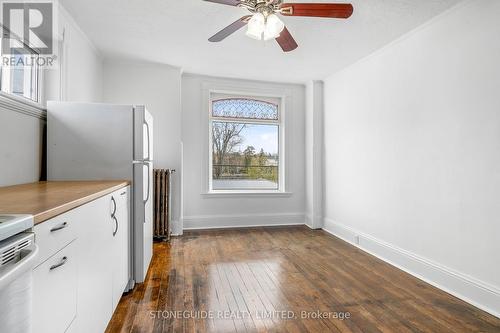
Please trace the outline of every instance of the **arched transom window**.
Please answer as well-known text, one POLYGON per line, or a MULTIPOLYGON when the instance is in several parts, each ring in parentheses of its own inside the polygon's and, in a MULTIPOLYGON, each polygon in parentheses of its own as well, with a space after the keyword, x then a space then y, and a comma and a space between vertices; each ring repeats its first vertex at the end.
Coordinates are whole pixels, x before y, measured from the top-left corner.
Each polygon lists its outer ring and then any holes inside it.
POLYGON ((212 116, 219 118, 255 119, 262 120, 278 120, 278 105, 270 102, 251 99, 235 98, 228 98, 213 101, 212 110, 212 116))

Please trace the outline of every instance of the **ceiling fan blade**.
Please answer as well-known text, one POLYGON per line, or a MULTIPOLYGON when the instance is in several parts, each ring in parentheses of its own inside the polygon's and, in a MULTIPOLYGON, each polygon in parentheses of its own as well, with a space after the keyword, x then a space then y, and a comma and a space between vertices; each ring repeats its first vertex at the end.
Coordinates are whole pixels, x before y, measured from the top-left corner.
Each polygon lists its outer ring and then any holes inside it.
POLYGON ((295 50, 298 46, 298 45, 286 27, 285 27, 283 31, 281 32, 279 37, 276 38, 276 40, 281 47, 284 52, 289 52, 295 50))
POLYGON ((219 42, 223 40, 232 34, 246 25, 251 17, 251 15, 246 15, 248 16, 244 16, 231 24, 217 33, 211 37, 209 39, 210 42, 219 42))
POLYGON ((337 18, 341 18, 345 19, 350 17, 354 10, 352 4, 337 4, 315 3, 285 3, 280 6, 282 16, 283 15, 288 16, 303 16, 314 17, 337 18))
POLYGON ((221 4, 233 6, 236 6, 242 2, 239 0, 204 0, 204 1, 216 3, 221 4))

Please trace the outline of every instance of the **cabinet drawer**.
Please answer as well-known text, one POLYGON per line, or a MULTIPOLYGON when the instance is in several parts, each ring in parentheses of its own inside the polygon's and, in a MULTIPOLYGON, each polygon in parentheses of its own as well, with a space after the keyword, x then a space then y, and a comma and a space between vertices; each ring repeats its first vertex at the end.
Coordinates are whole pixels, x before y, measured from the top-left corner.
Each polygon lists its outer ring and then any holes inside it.
POLYGON ((55 254, 42 264, 35 268, 33 272, 33 326, 37 333, 64 333, 76 316, 77 302, 77 262, 75 246, 76 241, 71 243, 55 254))
POLYGON ((77 213, 81 209, 76 209, 53 218, 34 227, 36 238, 36 242, 40 250, 36 266, 37 265, 43 262, 74 240, 75 240, 77 235, 75 223, 77 213))

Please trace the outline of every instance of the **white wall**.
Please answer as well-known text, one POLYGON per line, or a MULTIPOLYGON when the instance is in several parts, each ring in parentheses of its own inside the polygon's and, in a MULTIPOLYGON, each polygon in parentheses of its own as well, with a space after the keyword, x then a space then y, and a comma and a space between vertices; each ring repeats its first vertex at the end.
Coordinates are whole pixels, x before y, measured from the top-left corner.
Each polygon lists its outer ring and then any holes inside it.
POLYGON ((102 57, 99 52, 67 11, 60 5, 58 11, 58 25, 59 43, 62 44, 59 49, 60 68, 47 70, 44 74, 45 82, 44 87, 45 100, 57 100, 81 102, 100 102, 102 99, 102 80, 103 62, 102 57))
POLYGON ((314 106, 315 102, 314 97, 314 82, 311 81, 306 84, 306 99, 305 122, 305 178, 306 191, 305 200, 305 216, 307 225, 312 227, 313 221, 313 212, 314 204, 313 199, 314 195, 313 176, 312 172, 313 170, 313 158, 314 136, 313 128, 314 120, 314 106))
MULTIPOLYGON (((64 47, 62 69, 62 73, 58 70, 51 70, 44 73, 44 101, 49 100, 94 101, 100 101, 102 93, 102 60, 96 49, 65 10, 62 7, 59 11, 59 33, 64 32, 64 47)), ((27 112, 19 112, 5 107, 1 103, 0 108, 0 186, 4 186, 39 181, 41 173, 41 165, 43 130, 45 121, 39 117, 43 113, 39 110, 32 115, 27 112)))
POLYGON ((324 176, 323 163, 323 143, 324 139, 323 128, 324 100, 323 95, 323 81, 310 81, 306 86, 306 105, 305 128, 305 143, 306 147, 305 170, 306 194, 306 224, 315 230, 323 227, 323 180, 324 176))
POLYGON ((500 2, 495 0, 476 0, 466 2, 349 68, 328 78, 325 84, 325 105, 326 229, 347 239, 417 275, 493 313, 500 314, 500 266, 497 261, 500 250, 500 65, 500 2))
POLYGON ((103 91, 104 101, 109 103, 145 105, 154 118, 154 167, 176 169, 173 182, 173 233, 180 233, 179 221, 181 214, 181 99, 181 73, 179 68, 160 64, 128 62, 118 62, 111 59, 105 62, 104 71, 104 87, 103 91))
POLYGON ((65 34, 64 38, 63 71, 64 69, 63 82, 64 86, 62 99, 67 101, 84 102, 97 102, 102 101, 103 81, 103 61, 99 52, 69 14, 62 8, 60 18, 60 26, 63 26, 65 34))
POLYGON ((292 85, 218 78, 188 74, 184 74, 182 78, 182 129, 184 178, 183 183, 184 228, 202 228, 234 226, 290 224, 304 224, 305 196, 305 183, 304 179, 305 169, 305 87, 301 85, 292 85), (259 95, 274 95, 285 96, 285 133, 286 139, 285 155, 287 172, 286 179, 286 191, 291 193, 284 195, 207 195, 208 153, 208 90, 230 91, 259 95))
POLYGON ((0 186, 7 186, 15 184, 27 183, 39 180, 41 167, 42 145, 42 141, 44 121, 40 118, 6 109, 0 107, 0 186))

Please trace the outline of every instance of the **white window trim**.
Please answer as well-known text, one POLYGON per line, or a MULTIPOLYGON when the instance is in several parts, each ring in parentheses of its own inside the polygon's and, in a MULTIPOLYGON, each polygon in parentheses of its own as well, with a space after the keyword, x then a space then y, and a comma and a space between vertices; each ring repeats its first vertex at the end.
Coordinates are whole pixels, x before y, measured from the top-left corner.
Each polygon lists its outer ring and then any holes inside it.
POLYGON ((290 122, 291 118, 286 111, 291 103, 291 92, 286 89, 263 89, 256 85, 244 83, 240 85, 236 84, 229 85, 206 81, 202 83, 203 96, 201 112, 202 127, 205 132, 203 137, 207 138, 207 144, 201 144, 202 150, 201 154, 202 158, 202 184, 201 195, 208 198, 233 197, 237 196, 254 197, 265 197, 269 196, 286 197, 293 195, 293 193, 288 191, 288 186, 289 182, 288 177, 291 166, 288 160, 288 155, 289 148, 287 142, 287 128, 291 128, 290 122), (239 96, 258 99, 260 97, 276 98, 280 100, 280 122, 279 126, 280 134, 279 190, 212 190, 211 185, 212 160, 209 155, 211 150, 212 139, 210 119, 210 114, 212 98, 212 94, 223 94, 239 96))
POLYGON ((0 109, 5 109, 16 112, 35 117, 41 119, 46 119, 46 110, 41 103, 38 103, 25 98, 10 94, 0 91, 0 109))

